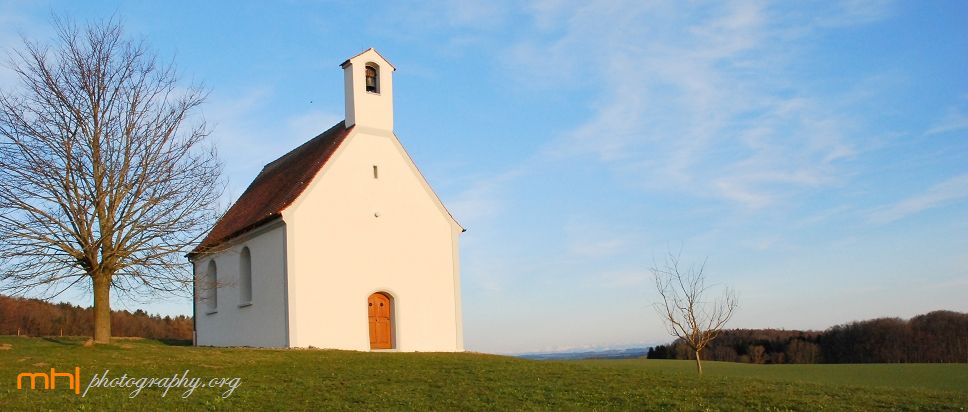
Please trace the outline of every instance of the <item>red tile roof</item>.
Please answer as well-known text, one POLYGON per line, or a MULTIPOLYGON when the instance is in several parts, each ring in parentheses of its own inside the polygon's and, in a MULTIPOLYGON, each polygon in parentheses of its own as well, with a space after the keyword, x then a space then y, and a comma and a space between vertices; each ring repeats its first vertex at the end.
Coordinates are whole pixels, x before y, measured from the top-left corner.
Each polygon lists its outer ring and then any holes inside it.
POLYGON ((280 216, 282 211, 299 197, 314 177, 345 139, 352 128, 347 129, 344 122, 340 122, 326 131, 268 164, 263 169, 230 209, 222 216, 202 242, 190 253, 190 257, 202 253, 216 251, 218 246, 228 240, 260 226, 280 216))

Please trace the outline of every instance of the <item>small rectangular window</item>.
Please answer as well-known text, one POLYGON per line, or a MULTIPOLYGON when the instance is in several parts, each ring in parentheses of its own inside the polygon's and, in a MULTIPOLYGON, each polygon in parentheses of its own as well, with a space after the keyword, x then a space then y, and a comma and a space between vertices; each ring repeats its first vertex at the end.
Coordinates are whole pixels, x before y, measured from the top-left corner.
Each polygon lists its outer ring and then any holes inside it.
POLYGON ((373 177, 374 179, 378 179, 378 169, 377 165, 373 165, 373 177))

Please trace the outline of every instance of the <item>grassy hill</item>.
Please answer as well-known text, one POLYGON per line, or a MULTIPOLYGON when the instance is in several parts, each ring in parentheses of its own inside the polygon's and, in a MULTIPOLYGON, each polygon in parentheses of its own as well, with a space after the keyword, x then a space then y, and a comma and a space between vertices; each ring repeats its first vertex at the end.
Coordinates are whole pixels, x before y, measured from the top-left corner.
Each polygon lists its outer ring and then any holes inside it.
POLYGON ((396 353, 367 353, 321 350, 279 350, 200 348, 167 345, 153 340, 123 339, 111 344, 84 348, 82 338, 34 338, 0 337, 0 410, 188 410, 329 410, 336 409, 505 410, 538 409, 596 410, 622 409, 741 410, 965 410, 968 406, 968 364, 781 365, 755 365, 708 362, 706 377, 697 378, 689 361, 649 360, 534 361, 483 354, 396 353), (189 371, 189 375, 207 383, 213 378, 240 378, 240 383, 228 399, 221 396, 228 388, 199 387, 187 398, 180 397, 186 388, 173 388, 162 398, 162 388, 146 388, 133 398, 128 397, 134 388, 92 388, 84 398, 68 390, 63 377, 55 390, 16 390, 16 377, 20 372, 71 371, 80 366, 81 392, 95 375, 110 369, 109 377, 162 378, 189 371))

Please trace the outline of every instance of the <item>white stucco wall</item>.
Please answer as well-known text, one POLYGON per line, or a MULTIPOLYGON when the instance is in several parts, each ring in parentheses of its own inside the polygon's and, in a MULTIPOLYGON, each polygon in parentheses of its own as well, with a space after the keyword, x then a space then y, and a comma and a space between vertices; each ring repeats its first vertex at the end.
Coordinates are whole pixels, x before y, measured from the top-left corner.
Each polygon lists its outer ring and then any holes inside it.
POLYGON ((356 125, 384 130, 393 130, 394 115, 393 106, 393 66, 372 49, 350 59, 344 67, 345 118, 347 127, 356 125), (367 63, 378 68, 379 76, 379 93, 365 92, 365 78, 364 71, 367 63))
MULTIPOLYGON (((205 346, 287 347, 286 293, 285 264, 285 228, 280 220, 244 235, 225 250, 211 256, 201 257, 194 262, 197 279, 203 279, 210 260, 215 259, 219 283, 216 309, 213 313, 204 300, 195 298, 196 330, 196 344, 205 346), (240 255, 243 247, 248 247, 251 254, 252 272, 252 298, 251 305, 241 307, 239 281, 240 255)), ((206 296, 209 291, 196 287, 196 297, 206 296)))
POLYGON ((380 290, 392 296, 395 349, 402 351, 461 351, 463 347, 460 313, 459 277, 457 258, 457 234, 462 230, 447 214, 416 170, 392 133, 358 126, 328 162, 300 198, 282 214, 287 226, 290 346, 369 350, 367 296, 380 290), (378 166, 378 179, 373 176, 373 165, 378 166))

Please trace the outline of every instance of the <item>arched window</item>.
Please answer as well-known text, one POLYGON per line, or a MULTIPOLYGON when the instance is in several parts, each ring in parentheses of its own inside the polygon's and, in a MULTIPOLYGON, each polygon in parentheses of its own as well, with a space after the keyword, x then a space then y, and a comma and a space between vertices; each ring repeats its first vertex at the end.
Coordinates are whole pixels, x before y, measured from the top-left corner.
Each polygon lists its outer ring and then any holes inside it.
POLYGON ((366 92, 379 93, 380 88, 379 80, 379 67, 372 63, 368 63, 365 67, 365 88, 366 92))
POLYGON ((207 303, 207 307, 209 311, 215 311, 217 308, 217 270, 215 260, 210 260, 206 272, 204 286, 207 289, 205 294, 207 303))
POLYGON ((252 285, 251 254, 248 247, 244 247, 240 254, 239 274, 240 294, 240 305, 251 304, 252 298, 252 285))

